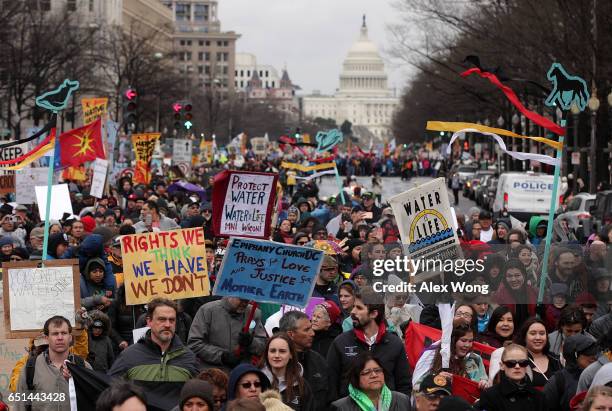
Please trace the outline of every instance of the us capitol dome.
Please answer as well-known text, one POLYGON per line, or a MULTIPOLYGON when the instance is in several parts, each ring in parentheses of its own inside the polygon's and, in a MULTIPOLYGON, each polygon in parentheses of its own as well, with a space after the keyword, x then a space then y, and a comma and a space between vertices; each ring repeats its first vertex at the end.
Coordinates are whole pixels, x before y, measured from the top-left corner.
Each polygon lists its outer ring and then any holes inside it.
POLYGON ((358 37, 349 50, 344 60, 339 78, 339 87, 333 96, 322 95, 316 92, 303 98, 303 104, 304 114, 308 117, 314 118, 318 117, 334 119, 339 127, 346 119, 353 124, 353 133, 363 142, 367 143, 371 137, 375 142, 386 142, 392 137, 390 128, 393 114, 399 104, 399 100, 388 87, 384 61, 381 57, 377 45, 369 39, 365 15, 364 14, 358 37))

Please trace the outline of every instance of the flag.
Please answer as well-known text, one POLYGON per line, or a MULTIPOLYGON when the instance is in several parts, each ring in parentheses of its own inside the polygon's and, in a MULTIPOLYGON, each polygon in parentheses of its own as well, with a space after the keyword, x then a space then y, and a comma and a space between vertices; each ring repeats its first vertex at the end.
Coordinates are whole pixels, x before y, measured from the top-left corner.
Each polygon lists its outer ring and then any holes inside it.
POLYGON ((101 120, 99 119, 92 123, 83 127, 69 131, 60 135, 59 139, 61 163, 62 166, 78 166, 88 161, 92 161, 98 158, 106 159, 101 135, 101 120))
POLYGON ((468 378, 453 374, 452 385, 452 395, 460 397, 472 404, 480 397, 480 390, 478 387, 478 383, 473 381, 468 378))
POLYGON ((157 140, 161 137, 161 133, 144 133, 142 134, 132 134, 132 142, 135 154, 136 165, 135 166, 133 182, 136 184, 149 184, 151 179, 151 172, 150 165, 157 140))
MULTIPOLYGON (((442 330, 411 322, 405 334, 405 347, 409 364, 414 369, 418 360, 424 349, 432 344, 432 343, 440 340, 442 336, 442 330)), ((482 358, 485 366, 488 371, 490 356, 495 349, 496 348, 480 343, 474 342, 473 345, 472 352, 479 354, 482 358)))

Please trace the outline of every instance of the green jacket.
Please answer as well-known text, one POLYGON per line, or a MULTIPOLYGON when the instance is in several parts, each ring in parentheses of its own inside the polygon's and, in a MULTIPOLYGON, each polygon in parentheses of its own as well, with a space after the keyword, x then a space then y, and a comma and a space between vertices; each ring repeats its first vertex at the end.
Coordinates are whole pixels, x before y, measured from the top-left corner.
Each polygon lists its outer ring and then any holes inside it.
POLYGON ((177 404, 182 385, 197 374, 195 354, 188 348, 182 344, 181 340, 175 335, 167 352, 162 353, 160 347, 151 340, 151 331, 149 330, 144 338, 124 350, 116 360, 108 373, 111 376, 123 377, 137 384, 176 399, 177 404))

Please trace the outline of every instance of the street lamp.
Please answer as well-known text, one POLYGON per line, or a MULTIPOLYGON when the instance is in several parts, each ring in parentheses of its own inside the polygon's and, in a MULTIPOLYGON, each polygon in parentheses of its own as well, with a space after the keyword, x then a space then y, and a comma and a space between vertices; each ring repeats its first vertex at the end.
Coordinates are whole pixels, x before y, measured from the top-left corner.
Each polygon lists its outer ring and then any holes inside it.
POLYGON ((596 176, 596 119, 597 111, 600 106, 600 102, 597 96, 597 90, 593 85, 591 96, 588 102, 588 106, 591 113, 591 127, 590 150, 589 154, 590 164, 589 189, 589 192, 594 194, 596 190, 596 183, 597 179, 596 176))

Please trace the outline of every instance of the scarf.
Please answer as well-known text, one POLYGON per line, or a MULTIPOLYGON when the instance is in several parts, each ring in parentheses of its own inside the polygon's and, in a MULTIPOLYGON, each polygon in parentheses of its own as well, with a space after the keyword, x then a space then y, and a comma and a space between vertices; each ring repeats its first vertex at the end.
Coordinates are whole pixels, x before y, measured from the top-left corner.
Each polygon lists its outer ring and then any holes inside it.
MULTIPOLYGON (((355 388, 350 384, 348 388, 350 397, 358 406, 360 410, 365 411, 376 411, 377 409, 376 407, 365 393, 355 388)), ((381 392, 380 401, 380 407, 377 411, 387 411, 390 409, 392 398, 392 393, 390 389, 385 385, 384 385, 381 392)))

